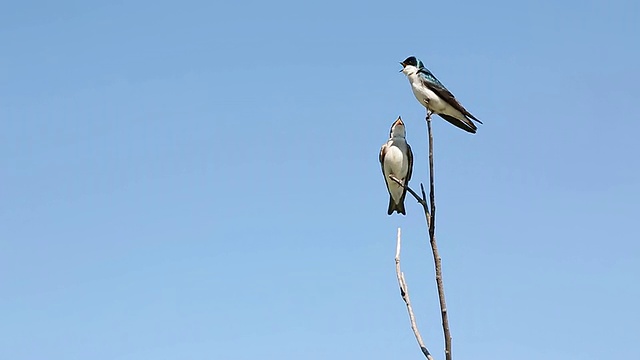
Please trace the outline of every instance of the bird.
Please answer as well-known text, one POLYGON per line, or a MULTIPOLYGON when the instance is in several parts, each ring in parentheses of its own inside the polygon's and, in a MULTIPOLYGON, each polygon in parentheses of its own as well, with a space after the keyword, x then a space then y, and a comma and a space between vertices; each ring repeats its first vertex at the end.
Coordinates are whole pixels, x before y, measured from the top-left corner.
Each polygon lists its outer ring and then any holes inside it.
POLYGON ((387 214, 391 216, 394 211, 402 215, 406 215, 404 200, 406 195, 407 189, 389 178, 392 175, 407 187, 412 175, 413 159, 413 154, 410 146, 406 141, 406 131, 405 126, 400 116, 396 120, 392 125, 390 131, 390 138, 381 148, 379 158, 387 189, 390 196, 387 214))
POLYGON ((413 93, 419 102, 427 108, 427 112, 437 114, 441 117, 455 126, 470 133, 476 133, 477 128, 472 119, 482 124, 482 122, 465 109, 450 91, 425 67, 421 61, 414 56, 410 56, 400 63, 404 67, 401 71, 406 75, 411 85, 413 93))

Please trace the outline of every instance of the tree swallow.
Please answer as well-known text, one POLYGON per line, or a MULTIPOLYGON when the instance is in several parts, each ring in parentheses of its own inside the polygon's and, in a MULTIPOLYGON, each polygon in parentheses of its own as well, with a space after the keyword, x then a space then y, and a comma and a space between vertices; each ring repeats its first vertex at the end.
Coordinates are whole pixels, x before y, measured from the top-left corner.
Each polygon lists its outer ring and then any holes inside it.
POLYGON ((389 178, 390 174, 407 185, 412 175, 413 155, 410 147, 406 140, 406 135, 404 123, 399 116, 393 124, 390 131, 390 138, 381 148, 379 158, 388 191, 390 196, 387 215, 391 215, 394 211, 406 216, 404 201, 407 190, 389 178))
POLYGON ((477 128, 472 119, 481 124, 483 123, 475 117, 461 105, 451 92, 426 68, 424 67, 423 63, 414 56, 410 56, 401 63, 403 67, 402 71, 407 77, 411 85, 414 94, 418 101, 430 111, 437 114, 450 123, 470 133, 476 133, 477 128))

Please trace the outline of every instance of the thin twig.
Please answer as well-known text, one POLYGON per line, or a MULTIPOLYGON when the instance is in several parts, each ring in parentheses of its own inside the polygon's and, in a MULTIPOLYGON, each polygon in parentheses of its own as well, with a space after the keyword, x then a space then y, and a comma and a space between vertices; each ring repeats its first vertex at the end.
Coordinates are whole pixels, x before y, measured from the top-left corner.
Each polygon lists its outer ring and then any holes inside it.
MULTIPOLYGON (((430 214, 424 213, 428 219, 427 222, 429 229, 430 244, 432 249, 435 266, 436 277, 441 313, 445 344, 445 360, 452 360, 451 343, 451 336, 449 326, 442 274, 441 258, 440 258, 437 246, 435 234, 436 205, 435 200, 435 188, 433 158, 433 138, 431 124, 431 112, 427 110, 427 115, 426 119, 427 123, 429 142, 429 162, 430 184, 430 214)), ((422 191, 424 195, 424 187, 422 191)))
POLYGON ((399 227, 397 233, 397 238, 395 260, 397 278, 399 283, 401 296, 405 303, 406 304, 412 329, 422 352, 428 360, 433 360, 433 358, 428 350, 425 345, 419 332, 411 304, 407 285, 404 277, 404 273, 401 271, 400 264, 401 235, 401 230, 399 227))
POLYGON ((427 112, 427 126, 428 130, 429 150, 429 163, 430 185, 430 209, 431 221, 429 225, 429 233, 432 243, 434 238, 435 232, 435 212, 436 208, 435 199, 435 186, 434 175, 433 152, 433 140, 431 124, 431 112, 427 112))
POLYGON ((431 220, 429 210, 429 206, 426 200, 426 196, 423 184, 420 184, 421 188, 422 196, 420 196, 412 189, 407 185, 405 185, 402 181, 398 179, 393 175, 387 176, 393 181, 404 188, 416 199, 418 203, 422 205, 425 215, 428 229, 430 226, 431 220))
MULTIPOLYGON (((422 196, 423 199, 426 199, 426 196, 424 187, 423 183, 420 184, 422 196)), ((428 213, 428 208, 427 211, 428 213)), ((428 226, 430 226, 429 224, 428 226)), ((425 206, 426 208, 426 205, 425 206)))
POLYGON ((393 175, 392 174, 388 176, 391 180, 395 182, 399 185, 407 190, 417 201, 419 203, 424 207, 427 207, 426 196, 422 197, 421 198, 418 194, 402 181, 398 179, 393 175))

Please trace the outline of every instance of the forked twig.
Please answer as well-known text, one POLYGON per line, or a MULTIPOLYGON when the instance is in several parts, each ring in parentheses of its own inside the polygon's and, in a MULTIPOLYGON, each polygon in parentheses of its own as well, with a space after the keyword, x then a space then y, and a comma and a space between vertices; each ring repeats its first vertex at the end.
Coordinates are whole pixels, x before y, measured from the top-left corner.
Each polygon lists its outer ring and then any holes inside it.
POLYGON ((407 307, 408 312, 412 330, 414 334, 422 352, 428 360, 433 360, 433 358, 428 350, 425 345, 419 332, 411 304, 407 285, 404 277, 404 273, 401 271, 400 262, 401 236, 401 230, 399 227, 397 233, 397 238, 395 260, 397 278, 399 283, 401 296, 405 303, 407 307))
MULTIPOLYGON (((402 181, 397 178, 392 174, 391 174, 387 176, 393 181, 408 191, 417 201, 419 203, 425 208, 429 207, 426 201, 426 196, 422 197, 421 197, 412 189, 402 181)), ((424 189, 423 192, 424 194, 424 189)), ((428 213, 428 208, 427 211, 428 213)))
MULTIPOLYGON (((441 258, 437 246, 435 234, 435 212, 436 208, 435 197, 435 188, 433 154, 433 137, 431 125, 431 112, 427 110, 427 118, 426 116, 429 144, 429 174, 430 180, 429 203, 427 203, 427 198, 423 184, 420 184, 421 192, 422 196, 419 195, 406 184, 392 175, 388 175, 390 179, 405 189, 421 204, 424 211, 434 262, 437 286, 445 345, 445 360, 452 360, 452 354, 451 345, 452 341, 449 327, 448 316, 445 298, 442 271, 441 258)), ((398 229, 398 234, 396 252, 396 270, 402 297, 407 306, 411 322, 411 326, 420 347, 423 353, 429 360, 433 359, 426 348, 418 331, 409 298, 407 287, 404 279, 404 275, 400 270, 400 229, 398 229)))

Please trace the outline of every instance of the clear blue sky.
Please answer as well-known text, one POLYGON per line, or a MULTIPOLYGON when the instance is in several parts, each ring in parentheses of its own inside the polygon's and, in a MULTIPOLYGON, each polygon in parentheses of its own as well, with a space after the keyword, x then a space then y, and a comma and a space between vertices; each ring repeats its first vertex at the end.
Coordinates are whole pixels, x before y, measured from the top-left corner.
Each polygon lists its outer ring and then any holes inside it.
POLYGON ((407 217, 386 215, 388 197, 376 156, 394 119, 402 114, 416 159, 413 186, 428 179, 424 110, 415 100, 398 62, 416 54, 473 114, 485 122, 473 136, 435 118, 438 231, 456 359, 640 359, 640 252, 638 222, 640 198, 640 125, 637 106, 640 93, 639 2, 611 1, 368 2, 231 1, 49 2, 3 2, 0 13, 0 358, 13 360, 264 359, 421 359, 396 282, 393 262, 396 227, 404 228, 403 266, 424 338, 437 359, 443 359, 440 323, 431 258, 420 206, 408 198, 407 217))

